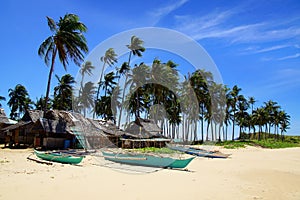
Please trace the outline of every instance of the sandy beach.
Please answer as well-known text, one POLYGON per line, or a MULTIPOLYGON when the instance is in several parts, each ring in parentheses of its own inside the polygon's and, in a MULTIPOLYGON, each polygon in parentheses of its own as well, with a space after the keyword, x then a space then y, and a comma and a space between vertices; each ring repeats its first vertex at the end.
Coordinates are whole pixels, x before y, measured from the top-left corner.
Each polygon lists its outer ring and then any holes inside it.
POLYGON ((188 167, 188 171, 162 169, 152 173, 128 173, 105 167, 99 166, 99 162, 90 156, 87 156, 79 166, 69 165, 65 165, 57 163, 51 165, 39 164, 26 158, 34 151, 31 149, 0 149, 0 199, 6 200, 13 199, 101 199, 128 199, 132 200, 159 199, 236 199, 300 199, 300 148, 276 149, 275 150, 252 147, 232 150, 220 149, 225 153, 232 153, 231 158, 227 159, 219 159, 197 158, 192 161, 188 167))

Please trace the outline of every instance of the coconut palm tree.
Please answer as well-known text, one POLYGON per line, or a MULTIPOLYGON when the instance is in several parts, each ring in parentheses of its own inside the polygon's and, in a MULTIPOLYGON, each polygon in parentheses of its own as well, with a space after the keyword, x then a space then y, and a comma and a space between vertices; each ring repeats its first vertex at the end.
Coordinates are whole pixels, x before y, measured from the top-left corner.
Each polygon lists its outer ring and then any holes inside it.
POLYGON ((88 51, 86 40, 83 34, 87 31, 86 27, 83 23, 79 21, 79 17, 74 14, 67 14, 63 17, 60 17, 59 21, 55 22, 51 17, 47 17, 48 26, 53 34, 47 38, 40 46, 38 51, 38 55, 44 58, 45 63, 48 67, 50 65, 48 80, 45 99, 46 104, 44 110, 46 112, 49 97, 50 87, 56 56, 58 56, 60 61, 63 65, 63 66, 66 71, 69 60, 73 61, 76 65, 80 66, 81 62, 82 62, 84 57, 84 53, 87 53, 88 51))
POLYGON ((26 89, 23 85, 19 84, 17 85, 16 85, 14 89, 10 89, 8 90, 10 99, 9 98, 8 104, 11 110, 10 117, 12 119, 19 119, 22 113, 24 113, 27 109, 31 109, 33 103, 29 97, 29 95, 26 89))
POLYGON ((279 126, 280 124, 281 136, 282 141, 284 140, 284 136, 283 133, 287 131, 288 128, 289 130, 290 121, 290 117, 285 111, 281 110, 279 113, 278 118, 280 119, 279 122, 280 120, 279 126))
POLYGON ((128 62, 123 67, 125 75, 125 85, 122 92, 121 104, 120 108, 120 112, 118 122, 118 127, 120 127, 121 120, 123 108, 123 104, 125 99, 126 86, 127 86, 129 70, 130 70, 130 66, 131 58, 132 54, 137 56, 140 57, 142 56, 142 52, 146 51, 145 50, 145 48, 143 46, 144 41, 135 36, 132 36, 131 39, 131 43, 128 45, 126 45, 129 50, 130 50, 129 55, 128 62))
POLYGON ((266 131, 268 127, 268 132, 270 136, 271 133, 271 127, 274 123, 275 117, 274 118, 275 113, 278 113, 280 108, 280 107, 277 102, 275 102, 271 100, 270 100, 266 102, 264 102, 265 107, 264 105, 264 107, 267 113, 269 114, 267 116, 266 131))
POLYGON ((100 89, 102 81, 104 70, 104 69, 107 63, 110 66, 115 65, 113 64, 117 63, 117 55, 114 50, 113 48, 109 48, 105 53, 106 54, 99 59, 103 62, 103 64, 99 80, 98 85, 98 87, 96 97, 96 101, 99 97, 100 89))
MULTIPOLYGON (((45 107, 46 106, 45 101, 45 97, 41 96, 40 98, 37 98, 35 103, 34 104, 36 110, 43 110, 45 107)), ((47 110, 51 109, 52 107, 52 99, 48 99, 47 110)))
POLYGON ((92 82, 90 81, 86 83, 85 83, 83 87, 82 91, 80 91, 79 97, 76 99, 73 100, 77 103, 73 104, 76 105, 76 111, 83 111, 84 116, 86 116, 87 112, 87 110, 94 107, 94 102, 95 104, 94 97, 94 96, 96 92, 96 88, 92 82))
POLYGON ((64 110, 72 110, 72 105, 73 87, 74 82, 75 84, 75 79, 70 74, 66 74, 60 78, 60 77, 56 75, 56 77, 58 81, 58 87, 57 85, 54 89, 54 92, 53 109, 64 110))
POLYGON ((80 87, 81 85, 80 91, 83 87, 83 83, 84 77, 86 74, 89 76, 93 75, 92 70, 96 67, 94 66, 93 65, 91 61, 86 61, 86 62, 82 64, 80 71, 81 77, 81 82, 80 87))
MULTIPOLYGON (((1 96, 0 97, 0 102, 2 101, 5 101, 7 99, 5 97, 1 96)), ((1 106, 2 108, 2 104, 0 103, 0 108, 1 106)))
POLYGON ((258 136, 258 140, 261 140, 262 128, 266 123, 267 113, 265 109, 263 108, 258 108, 253 111, 253 119, 255 122, 255 124, 257 124, 259 128, 258 136))
POLYGON ((236 84, 232 89, 230 93, 231 103, 232 113, 233 111, 232 118, 232 141, 234 140, 235 132, 236 118, 236 114, 238 107, 237 109, 237 104, 239 100, 242 96, 239 94, 241 90, 241 88, 239 88, 236 84))

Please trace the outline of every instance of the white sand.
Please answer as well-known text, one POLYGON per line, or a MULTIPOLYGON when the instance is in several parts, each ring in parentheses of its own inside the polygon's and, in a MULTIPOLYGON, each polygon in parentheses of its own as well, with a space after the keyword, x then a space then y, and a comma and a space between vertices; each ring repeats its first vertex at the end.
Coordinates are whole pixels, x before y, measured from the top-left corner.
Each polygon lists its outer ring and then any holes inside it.
POLYGON ((89 156, 84 159, 80 166, 65 165, 61 164, 46 165, 27 160, 26 158, 32 151, 31 149, 19 150, 0 149, 0 199, 10 200, 21 199, 38 199, 43 200, 52 199, 116 199, 145 200, 170 199, 174 200, 199 199, 290 199, 300 200, 300 148, 279 149, 273 150, 250 147, 244 149, 230 150, 223 149, 222 152, 227 153, 233 153, 230 159, 217 159, 197 158, 192 161, 188 167, 191 172, 164 169, 153 173, 141 174, 135 174, 125 173, 108 168, 95 165, 92 163, 97 163, 93 158, 89 156))

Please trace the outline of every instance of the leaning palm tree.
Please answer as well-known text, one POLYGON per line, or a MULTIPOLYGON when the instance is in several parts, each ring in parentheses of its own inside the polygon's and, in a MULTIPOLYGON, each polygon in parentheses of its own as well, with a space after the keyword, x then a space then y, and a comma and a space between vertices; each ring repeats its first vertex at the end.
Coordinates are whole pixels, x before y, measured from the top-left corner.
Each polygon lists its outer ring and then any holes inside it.
POLYGON ((50 67, 46 92, 45 100, 46 104, 44 110, 45 112, 47 109, 47 104, 49 97, 50 87, 52 75, 53 74, 56 57, 58 55, 60 61, 63 65, 63 66, 66 71, 69 60, 73 61, 76 65, 80 66, 81 62, 82 62, 84 57, 84 53, 87 53, 88 51, 86 40, 83 34, 87 31, 86 27, 83 23, 79 21, 79 17, 74 14, 67 14, 63 17, 60 17, 59 21, 55 22, 51 17, 47 17, 48 24, 50 31, 54 33, 46 39, 40 46, 38 52, 39 56, 43 57, 46 65, 50 67))
POLYGON ((86 61, 86 62, 82 64, 80 71, 81 77, 81 81, 80 88, 81 86, 80 90, 82 90, 83 86, 84 77, 86 74, 90 76, 93 75, 92 70, 96 67, 94 66, 93 66, 91 61, 86 61))
MULTIPOLYGON (((117 56, 118 56, 115 52, 113 48, 109 48, 105 53, 105 55, 100 58, 101 62, 103 62, 103 64, 100 76, 98 83, 98 87, 96 96, 95 101, 97 101, 99 98, 100 90, 103 76, 104 70, 104 69, 107 63, 110 66, 115 65, 113 64, 117 63, 117 56)), ((93 118, 95 118, 95 113, 96 115, 95 111, 93 114, 93 118)), ((96 104, 96 102, 94 103, 96 104)))
POLYGON ((125 85, 122 92, 122 97, 121 101, 120 112, 118 122, 118 127, 120 127, 121 120, 123 107, 122 106, 124 102, 125 98, 125 90, 127 85, 128 79, 128 71, 130 70, 130 66, 131 58, 132 54, 137 56, 140 57, 142 56, 142 52, 146 51, 145 50, 144 46, 143 48, 143 43, 145 43, 141 39, 135 36, 132 36, 130 45, 126 45, 129 50, 130 50, 128 61, 124 66, 125 70, 125 85))

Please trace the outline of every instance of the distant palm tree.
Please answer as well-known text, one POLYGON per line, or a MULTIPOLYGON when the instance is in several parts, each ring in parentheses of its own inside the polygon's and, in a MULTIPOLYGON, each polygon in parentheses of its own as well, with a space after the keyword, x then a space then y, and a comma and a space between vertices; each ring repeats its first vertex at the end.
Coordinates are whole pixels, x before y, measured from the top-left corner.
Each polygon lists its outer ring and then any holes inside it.
POLYGON ((127 64, 124 65, 125 81, 125 85, 122 92, 121 104, 120 108, 120 112, 118 122, 118 127, 120 127, 121 120, 123 108, 123 104, 125 100, 126 85, 128 81, 128 73, 130 69, 130 65, 131 59, 132 54, 137 56, 140 57, 142 56, 142 52, 146 51, 145 50, 144 46, 143 48, 143 43, 145 43, 141 39, 135 36, 132 36, 130 45, 126 45, 127 47, 130 51, 128 60, 127 64))
POLYGON ((11 110, 10 117, 12 119, 19 119, 21 114, 25 112, 27 109, 31 109, 33 103, 29 97, 29 95, 26 89, 23 85, 19 84, 17 85, 16 85, 14 89, 10 89, 8 90, 10 99, 9 98, 8 104, 11 110))
MULTIPOLYGON (((45 101, 45 97, 41 96, 40 98, 37 98, 35 103, 34 104, 36 110, 43 110, 45 107, 46 106, 45 101)), ((47 110, 51 109, 52 105, 52 100, 50 99, 48 99, 47 110)))
POLYGON ((280 126, 281 134, 281 139, 284 140, 284 136, 283 133, 287 131, 288 128, 289 130, 290 120, 290 116, 284 111, 280 111, 278 117, 280 120, 279 119, 280 123, 279 122, 280 126))
POLYGON ((266 130, 268 126, 268 132, 270 135, 271 131, 271 127, 274 123, 275 118, 274 115, 279 112, 280 107, 277 102, 275 102, 271 100, 270 100, 266 102, 264 102, 265 107, 264 105, 264 107, 266 112, 268 113, 267 117, 266 130))
POLYGON ((80 71, 81 77, 82 77, 81 80, 80 89, 84 88, 83 87, 83 83, 84 77, 86 74, 90 76, 93 74, 92 71, 95 67, 96 66, 93 66, 91 61, 86 61, 86 62, 82 64, 80 71))
POLYGON ((258 140, 262 139, 261 138, 262 131, 262 127, 265 125, 266 121, 267 113, 265 109, 263 108, 256 108, 258 109, 254 110, 253 115, 253 119, 258 126, 259 128, 258 136, 258 140))
POLYGON ((51 18, 47 16, 48 25, 53 34, 46 39, 40 46, 38 52, 39 56, 43 57, 46 65, 50 65, 50 69, 48 79, 45 101, 46 103, 44 110, 45 112, 47 109, 47 105, 49 97, 50 87, 51 82, 52 74, 54 70, 54 66, 56 57, 58 55, 60 61, 65 69, 66 70, 69 63, 69 59, 79 66, 83 60, 84 54, 88 52, 88 49, 85 37, 84 37, 83 33, 87 31, 86 27, 83 23, 79 21, 79 17, 74 14, 67 14, 62 18, 61 16, 58 22, 56 22, 51 18))
POLYGON ((76 103, 75 105, 77 105, 76 110, 79 111, 83 111, 85 117, 87 113, 87 110, 90 108, 94 108, 94 102, 95 104, 94 97, 94 96, 96 92, 96 88, 92 82, 86 82, 82 90, 81 92, 80 90, 79 98, 75 99, 76 103))
POLYGON ((241 90, 241 88, 239 88, 236 84, 232 89, 230 93, 231 103, 232 113, 233 111, 232 118, 232 141, 234 140, 235 132, 236 118, 236 114, 238 107, 237 109, 237 104, 239 100, 242 96, 239 94, 241 90))
POLYGON ((54 89, 54 94, 53 107, 54 109, 63 110, 72 110, 72 105, 73 87, 74 82, 75 84, 75 79, 69 74, 67 74, 61 77, 61 78, 56 75, 56 77, 58 81, 58 87, 57 85, 54 89))
MULTIPOLYGON (((1 96, 0 97, 0 102, 2 101, 5 101, 7 99, 5 97, 1 96)), ((1 106, 2 108, 2 104, 0 103, 0 108, 1 106)))

